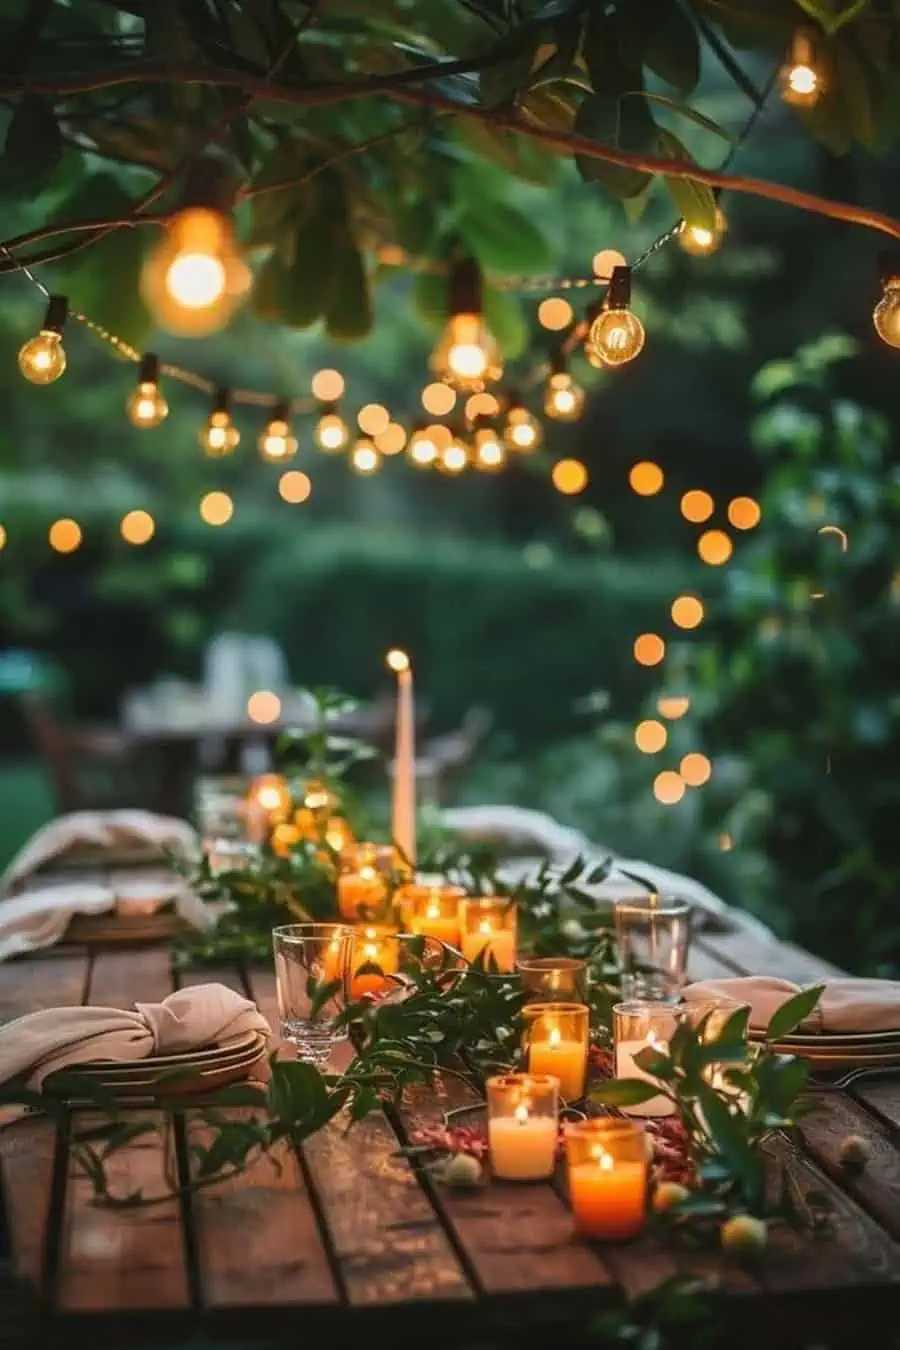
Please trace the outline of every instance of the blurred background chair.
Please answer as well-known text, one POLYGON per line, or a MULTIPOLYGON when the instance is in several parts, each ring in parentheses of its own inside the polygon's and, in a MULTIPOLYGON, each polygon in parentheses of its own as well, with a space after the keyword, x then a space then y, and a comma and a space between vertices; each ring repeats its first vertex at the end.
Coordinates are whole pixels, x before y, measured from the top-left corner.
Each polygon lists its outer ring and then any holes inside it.
POLYGON ((30 740, 52 785, 56 810, 60 813, 88 808, 146 806, 152 797, 151 785, 141 779, 136 770, 132 744, 128 737, 116 729, 73 725, 59 718, 49 698, 43 692, 27 691, 18 696, 30 740))

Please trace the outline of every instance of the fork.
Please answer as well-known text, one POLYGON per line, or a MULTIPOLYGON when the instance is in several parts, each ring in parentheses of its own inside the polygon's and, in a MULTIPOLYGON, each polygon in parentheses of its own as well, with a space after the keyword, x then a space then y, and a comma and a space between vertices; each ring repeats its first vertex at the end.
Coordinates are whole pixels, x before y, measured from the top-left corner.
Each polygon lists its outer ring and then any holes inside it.
POLYGON ((849 1070, 836 1079, 827 1081, 814 1081, 809 1085, 820 1091, 843 1090, 859 1079, 873 1077, 896 1076, 900 1075, 900 1068, 896 1065, 873 1067, 868 1068, 864 1067, 849 1070))

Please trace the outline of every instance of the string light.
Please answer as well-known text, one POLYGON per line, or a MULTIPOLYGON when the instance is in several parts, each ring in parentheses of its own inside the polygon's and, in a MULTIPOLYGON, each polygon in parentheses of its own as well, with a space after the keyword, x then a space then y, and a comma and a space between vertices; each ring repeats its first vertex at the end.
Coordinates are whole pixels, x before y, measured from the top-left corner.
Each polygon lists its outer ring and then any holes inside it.
POLYGON ((362 476, 370 476, 380 469, 383 460, 371 440, 359 438, 354 445, 350 457, 350 465, 353 471, 362 476))
POLYGON ((642 461, 634 464, 629 471, 629 485, 636 494, 647 497, 657 495, 662 489, 665 481, 663 472, 660 466, 650 461, 642 461))
POLYGON ((748 497, 737 497, 730 501, 727 508, 727 514, 729 522, 734 528, 742 530, 750 530, 759 524, 761 517, 761 509, 759 503, 748 497))
POLYGON ((551 331, 562 331, 570 327, 574 319, 574 311, 569 301, 561 297, 550 297, 545 299, 539 304, 537 312, 538 321, 542 327, 551 331))
POLYGON ((508 450, 524 453, 531 453, 539 447, 543 439, 541 424, 520 400, 517 394, 511 392, 509 405, 506 411, 503 429, 503 440, 508 450))
POLYGON ((456 391, 449 385, 441 382, 436 382, 428 385, 422 390, 421 401, 424 410, 434 416, 445 416, 453 410, 457 397, 456 391))
POLYGON ((873 323, 880 338, 888 345, 895 348, 900 347, 900 255, 888 253, 882 255, 881 263, 883 294, 873 310, 873 323))
POLYGON ((234 515, 234 504, 232 498, 225 491, 212 491, 204 495, 199 504, 199 513, 203 522, 211 526, 222 526, 228 523, 234 515))
POLYGON ((657 699, 656 707, 658 715, 669 720, 678 720, 689 711, 690 701, 687 696, 679 695, 664 695, 657 699))
POLYGON ((658 774, 654 780, 653 791, 656 800, 664 805, 675 805, 683 798, 685 791, 685 785, 679 774, 671 770, 665 770, 658 774))
POLYGON ((479 417, 495 417, 501 412, 500 402, 494 394, 488 391, 482 391, 469 396, 464 406, 465 418, 470 425, 474 425, 479 417))
POLYGON ((627 260, 618 250, 610 249, 605 249, 597 252, 592 259, 592 270, 598 278, 607 279, 611 278, 614 271, 617 267, 627 267, 627 260))
POLYGON ((234 452, 240 442, 240 432, 234 424, 231 413, 231 400, 229 390, 220 387, 214 396, 213 407, 209 417, 199 433, 199 441, 207 456, 214 458, 222 458, 234 452))
POLYGON ((589 481, 589 475, 586 467, 579 459, 562 459, 554 465, 551 476, 552 484, 561 494, 569 496, 577 495, 586 489, 589 481))
POLYGON ((298 440, 290 431, 290 403, 284 399, 275 405, 272 416, 263 429, 258 439, 258 450, 264 461, 276 463, 281 462, 294 456, 298 449, 298 440))
POLYGON ((81 528, 76 521, 70 518, 61 518, 52 523, 48 533, 48 542, 54 551, 65 554, 72 553, 80 546, 83 536, 81 528))
POLYGON ((23 376, 32 383, 42 385, 53 383, 62 376, 66 368, 66 355, 62 342, 62 336, 68 312, 68 302, 65 296, 53 295, 49 299, 43 324, 38 334, 24 343, 18 352, 18 365, 23 376))
POLYGON ((635 641, 633 649, 634 658, 638 664, 649 667, 660 664, 665 656, 665 643, 659 635, 651 633, 646 633, 639 636, 635 641))
POLYGON ((449 444, 440 450, 437 464, 440 470, 449 475, 454 476, 463 472, 468 466, 470 462, 470 453, 468 447, 459 435, 454 435, 449 444))
POLYGON ((721 209, 716 208, 714 223, 711 227, 694 224, 683 221, 677 237, 679 245, 684 252, 694 256, 706 256, 718 250, 727 230, 727 220, 721 209))
POLYGON ((374 436, 374 442, 377 450, 384 455, 391 456, 402 453, 407 443, 407 434, 401 423, 390 421, 384 430, 374 436))
POLYGON ((671 616, 674 624, 683 629, 694 629, 702 623, 704 616, 704 606, 698 597, 691 595, 684 595, 676 598, 673 602, 671 608, 671 616))
POLYGON ((691 490, 683 494, 680 504, 681 515, 688 521, 692 523, 703 523, 712 515, 715 508, 713 499, 708 492, 700 490, 691 490))
POLYGON ((572 422, 580 417, 584 409, 586 398, 584 389, 578 385, 565 367, 564 357, 558 356, 555 360, 544 391, 543 408, 546 415, 555 420, 563 422, 572 422))
POLYGON ((505 466, 507 459, 507 451, 497 432, 492 427, 482 426, 475 430, 473 443, 475 463, 476 467, 491 472, 498 471, 505 466))
POLYGON ((660 752, 666 745, 668 738, 668 732, 663 724, 654 720, 644 720, 637 724, 634 733, 635 744, 642 753, 651 754, 660 752))
POLYGON ((318 401, 328 404, 337 402, 343 395, 345 391, 345 379, 336 369, 326 368, 316 372, 311 381, 311 392, 318 401))
POLYGON ((823 90, 822 76, 816 65, 813 44, 809 33, 804 30, 797 32, 794 36, 788 60, 780 72, 781 95, 784 101, 794 106, 805 107, 815 106, 823 90))
POLYGON ((642 322, 629 309, 631 288, 630 269, 625 266, 617 266, 613 270, 603 307, 591 324, 585 343, 585 355, 593 365, 617 367, 633 360, 645 346, 646 334, 642 322))
POLYGON ((357 415, 357 423, 360 429, 366 436, 373 437, 385 431, 390 423, 390 412, 382 405, 373 403, 362 406, 357 415))
POLYGON ((282 703, 280 697, 274 692, 267 690, 259 690, 251 694, 247 703, 247 714, 249 719, 258 724, 272 724, 279 720, 282 710, 282 703))
POLYGON ((714 529, 703 532, 697 543, 697 550, 702 562, 712 566, 720 566, 727 562, 733 553, 733 544, 730 538, 724 531, 714 529))
POLYGON ((407 455, 414 464, 420 467, 426 467, 434 464, 439 454, 439 448, 432 434, 433 428, 420 426, 414 430, 407 445, 407 455))
POLYGON ((152 539, 155 532, 155 523, 153 517, 145 510, 136 509, 126 513, 120 523, 120 533, 124 541, 135 546, 140 546, 146 544, 152 539))
POLYGON ((431 367, 440 378, 460 391, 476 391, 500 379, 504 370, 495 339, 484 321, 482 310, 482 280, 480 268, 474 259, 464 259, 454 265, 450 275, 449 318, 443 334, 432 354, 431 367))
POLYGON ((349 428, 338 412, 335 404, 329 404, 318 420, 314 429, 313 438, 319 449, 328 453, 336 453, 341 451, 347 446, 350 436, 349 428))
POLYGON ((688 786, 696 787, 703 786, 710 779, 712 772, 712 763, 704 754, 696 752, 687 753, 682 759, 679 768, 680 776, 688 786))
POLYGON ((159 387, 159 362, 156 354, 148 353, 141 358, 137 384, 126 405, 126 412, 133 424, 142 429, 151 429, 160 425, 168 415, 168 404, 159 387))
POLYGON ((278 491, 283 500, 292 504, 300 504, 308 500, 312 491, 312 484, 308 475, 301 471, 295 470, 290 470, 281 475, 278 485, 278 491))

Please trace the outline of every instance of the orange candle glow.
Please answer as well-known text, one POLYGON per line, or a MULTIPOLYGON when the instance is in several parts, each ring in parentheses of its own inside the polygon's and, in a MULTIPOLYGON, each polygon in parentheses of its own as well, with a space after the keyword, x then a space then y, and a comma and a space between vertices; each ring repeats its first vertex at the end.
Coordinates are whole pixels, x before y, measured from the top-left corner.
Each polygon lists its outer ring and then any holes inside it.
POLYGON ((461 932, 461 951, 466 960, 471 963, 494 960, 499 972, 510 973, 515 969, 516 951, 516 908, 514 904, 501 898, 478 898, 463 900, 460 910, 461 932))
POLYGON ((351 983, 351 999, 357 1000, 368 994, 378 995, 395 986, 395 981, 389 978, 398 972, 400 954, 396 928, 385 925, 365 925, 357 931, 354 937, 351 959, 352 978, 351 983))
POLYGON ((538 1075, 553 1075, 559 1080, 561 1097, 567 1101, 577 1101, 584 1095, 587 1066, 589 1027, 589 1009, 587 1005, 571 1003, 535 1003, 527 1004, 523 1010, 526 1026, 529 1072, 538 1075))
POLYGON ((576 1230, 581 1235, 592 1239, 615 1240, 630 1238, 639 1232, 645 1222, 647 1180, 647 1163, 643 1132, 634 1122, 611 1118, 585 1120, 569 1127, 566 1133, 567 1170, 569 1194, 576 1230))

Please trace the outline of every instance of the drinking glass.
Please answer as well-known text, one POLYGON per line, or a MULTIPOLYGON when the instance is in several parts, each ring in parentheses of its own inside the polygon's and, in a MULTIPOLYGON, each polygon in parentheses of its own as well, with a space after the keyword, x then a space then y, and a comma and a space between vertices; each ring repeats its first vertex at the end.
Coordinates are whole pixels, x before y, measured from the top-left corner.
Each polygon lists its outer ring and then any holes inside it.
POLYGON ((586 961, 580 959, 554 956, 521 958, 517 961, 517 968, 529 1001, 566 1002, 586 1003, 588 981, 586 961))
POLYGON ((328 1061, 333 1044, 348 1037, 347 1027, 334 1025, 344 1003, 345 992, 349 983, 353 930, 349 926, 335 923, 297 923, 273 929, 273 938, 280 1031, 283 1038, 297 1045, 300 1058, 322 1065, 328 1061), (320 1007, 315 1006, 315 987, 340 981, 340 988, 320 1007))
POLYGON ((614 900, 613 905, 623 999, 678 1002, 685 979, 691 929, 691 905, 675 896, 652 893, 614 900))

